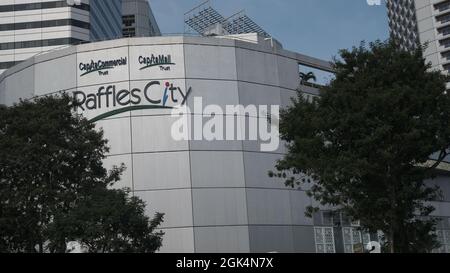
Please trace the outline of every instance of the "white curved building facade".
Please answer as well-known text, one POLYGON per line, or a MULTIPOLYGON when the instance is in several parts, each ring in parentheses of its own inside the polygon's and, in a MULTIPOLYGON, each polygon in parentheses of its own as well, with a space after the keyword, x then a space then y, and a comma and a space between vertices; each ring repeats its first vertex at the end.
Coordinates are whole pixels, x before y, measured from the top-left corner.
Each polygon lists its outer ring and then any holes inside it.
POLYGON ((0 78, 0 103, 11 105, 19 100, 63 91, 74 92, 81 104, 79 108, 88 119, 94 119, 99 128, 103 128, 112 150, 105 162, 107 168, 124 163, 127 167, 119 187, 127 187, 148 203, 150 216, 157 210, 166 214, 162 228, 165 232, 163 252, 264 252, 275 251, 286 252, 315 251, 312 220, 304 217, 304 209, 311 202, 303 191, 286 189, 282 181, 271 178, 266 175, 283 153, 282 147, 272 152, 261 152, 258 141, 219 141, 196 140, 175 141, 171 136, 171 127, 176 120, 169 109, 157 109, 164 105, 168 107, 191 107, 194 115, 203 114, 192 108, 194 97, 201 97, 205 105, 287 105, 299 84, 298 69, 299 62, 329 69, 329 63, 271 46, 270 42, 252 43, 228 39, 189 37, 155 37, 124 39, 80 45, 34 57, 6 71, 0 78))

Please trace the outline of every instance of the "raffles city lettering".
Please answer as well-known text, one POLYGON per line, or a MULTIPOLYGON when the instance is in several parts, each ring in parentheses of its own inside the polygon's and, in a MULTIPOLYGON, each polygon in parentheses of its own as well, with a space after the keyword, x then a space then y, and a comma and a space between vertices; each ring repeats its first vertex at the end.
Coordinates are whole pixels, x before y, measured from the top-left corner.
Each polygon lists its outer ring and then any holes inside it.
POLYGON ((120 106, 126 106, 144 104, 157 105, 163 107, 170 105, 184 105, 192 89, 190 88, 186 91, 184 91, 180 88, 169 82, 151 81, 145 85, 144 89, 134 88, 130 90, 124 89, 119 89, 114 85, 101 86, 96 93, 87 94, 82 91, 75 91, 73 94, 77 102, 77 106, 83 110, 92 110, 120 106))
POLYGON ((84 63, 80 63, 79 65, 79 69, 81 73, 80 77, 96 72, 101 76, 109 75, 109 70, 111 70, 117 67, 127 65, 127 60, 126 56, 121 58, 112 60, 101 60, 93 61, 95 60, 90 60, 90 62, 84 63))

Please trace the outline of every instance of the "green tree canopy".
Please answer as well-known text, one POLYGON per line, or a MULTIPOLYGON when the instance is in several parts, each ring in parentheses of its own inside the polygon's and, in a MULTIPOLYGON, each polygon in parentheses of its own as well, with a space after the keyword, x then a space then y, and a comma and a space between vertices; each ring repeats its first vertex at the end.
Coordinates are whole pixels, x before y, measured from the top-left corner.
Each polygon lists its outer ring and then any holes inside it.
MULTIPOLYGON (((364 43, 350 50, 342 50, 334 63, 336 78, 321 90, 320 96, 310 103, 305 100, 300 93, 292 106, 281 112, 280 131, 282 138, 288 142, 288 154, 277 163, 275 174, 287 178, 286 184, 293 187, 312 182, 309 195, 322 203, 340 208, 354 219, 360 220, 362 226, 371 231, 382 230, 386 236, 390 250, 401 252, 428 251, 435 246, 433 232, 433 222, 426 217, 435 209, 425 202, 435 200, 440 193, 438 188, 427 185, 424 180, 433 177, 434 170, 447 155, 450 144, 450 95, 445 91, 448 78, 437 71, 430 71, 431 66, 424 61, 421 48, 412 53, 401 51, 394 41, 382 42, 377 41, 366 47, 364 43), (439 158, 435 164, 426 164, 433 153, 439 153, 439 158)), ((311 214, 315 209, 309 208, 311 214)))
POLYGON ((103 166, 102 162, 109 149, 101 131, 96 130, 95 125, 74 112, 74 100, 66 94, 59 96, 51 96, 38 98, 33 101, 23 101, 11 107, 0 106, 0 252, 64 252, 69 241, 78 241, 94 252, 154 252, 161 246, 163 233, 153 232, 162 220, 162 215, 158 213, 152 221, 144 213, 145 204, 136 197, 129 197, 128 191, 108 189, 118 181, 125 167, 121 166, 108 171, 103 166))

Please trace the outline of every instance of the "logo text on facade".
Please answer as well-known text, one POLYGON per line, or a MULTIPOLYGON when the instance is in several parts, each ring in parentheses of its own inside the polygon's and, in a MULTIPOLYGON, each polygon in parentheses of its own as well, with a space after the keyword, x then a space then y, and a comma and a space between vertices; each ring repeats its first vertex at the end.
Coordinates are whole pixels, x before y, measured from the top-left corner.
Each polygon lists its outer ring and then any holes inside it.
POLYGON ((92 60, 90 62, 84 63, 80 63, 79 65, 79 69, 82 73, 79 77, 84 76, 91 73, 97 72, 101 76, 109 75, 109 70, 113 69, 119 66, 122 66, 127 65, 127 57, 123 57, 118 59, 112 60, 100 60, 96 61, 92 60))
POLYGON ((172 65, 176 64, 172 62, 172 58, 170 54, 168 55, 158 55, 150 54, 152 55, 148 57, 144 56, 139 56, 138 61, 142 66, 140 69, 141 70, 147 69, 153 67, 159 67, 161 71, 170 71, 172 65))

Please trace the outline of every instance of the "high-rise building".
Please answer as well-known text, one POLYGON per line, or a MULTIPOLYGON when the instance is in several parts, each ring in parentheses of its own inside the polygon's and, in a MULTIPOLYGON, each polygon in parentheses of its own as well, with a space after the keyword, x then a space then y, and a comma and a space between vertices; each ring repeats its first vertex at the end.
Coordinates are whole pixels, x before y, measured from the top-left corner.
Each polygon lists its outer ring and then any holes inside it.
POLYGON ((424 52, 424 56, 427 62, 431 62, 434 69, 436 69, 450 72, 450 0, 387 0, 387 5, 390 29, 392 35, 400 40, 404 49, 412 49, 416 47, 417 41, 421 44, 428 43, 424 52))
MULTIPOLYGON (((390 30, 391 30, 391 35, 401 42, 401 46, 405 49, 412 50, 416 48, 418 44, 427 45, 423 53, 425 60, 432 64, 432 69, 446 72, 450 72, 450 0, 386 0, 387 4, 390 30)), ((450 218, 446 217, 448 222, 440 222, 436 227, 436 232, 437 238, 441 244, 440 248, 434 250, 434 252, 439 252, 450 253, 450 218)), ((441 165, 448 169, 450 162, 450 156, 441 165)), ((449 181, 449 176, 447 174, 439 178, 443 181, 449 181)), ((443 184, 440 188, 444 190, 448 186, 443 184)), ((432 155, 431 160, 436 159, 436 155, 432 155)), ((450 88, 450 83, 447 83, 447 88, 450 88)))
POLYGON ((85 42, 121 38, 121 5, 122 0, 65 0, 61 1, 49 0, 1 0, 0 5, 0 73, 18 63, 40 53, 49 51, 63 46, 85 42))
POLYGON ((122 37, 122 24, 121 20, 122 14, 122 0, 83 0, 89 3, 90 1, 90 16, 91 28, 90 37, 91 41, 98 41, 116 39, 122 37))
POLYGON ((147 0, 122 0, 122 9, 123 13, 122 17, 123 29, 122 29, 124 37, 141 37, 160 36, 161 34, 160 30, 152 11, 150 6, 147 0))
POLYGON ((401 42, 401 46, 405 49, 410 50, 416 48, 418 40, 418 32, 416 16, 415 11, 415 5, 414 0, 387 0, 389 24, 391 31, 391 35, 399 41, 401 42))

